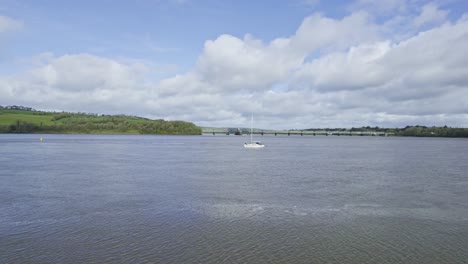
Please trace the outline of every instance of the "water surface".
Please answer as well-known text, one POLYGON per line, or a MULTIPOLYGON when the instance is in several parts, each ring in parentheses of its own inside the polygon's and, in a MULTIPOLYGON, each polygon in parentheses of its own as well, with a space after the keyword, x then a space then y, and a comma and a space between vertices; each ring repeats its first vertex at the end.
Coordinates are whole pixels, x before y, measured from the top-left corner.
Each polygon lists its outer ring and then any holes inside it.
POLYGON ((242 145, 249 137, 229 136, 147 136, 89 135, 0 135, 0 263, 103 263, 116 262, 195 263, 466 263, 468 258, 468 139, 428 138, 308 136, 265 136, 261 138, 267 147, 259 150, 244 149, 242 145))

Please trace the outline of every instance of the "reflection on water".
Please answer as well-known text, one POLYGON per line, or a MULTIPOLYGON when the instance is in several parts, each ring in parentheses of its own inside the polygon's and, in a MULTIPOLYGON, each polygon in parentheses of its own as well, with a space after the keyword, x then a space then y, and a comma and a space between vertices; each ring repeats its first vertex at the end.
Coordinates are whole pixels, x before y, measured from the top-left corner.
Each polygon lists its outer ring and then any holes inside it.
POLYGON ((243 149, 244 138, 232 136, 116 136, 88 135, 43 135, 44 141, 39 142, 40 135, 0 135, 0 263, 97 263, 110 262, 215 263, 224 262, 245 263, 464 263, 468 257, 468 181, 466 157, 468 141, 463 139, 294 136, 266 136, 261 139, 268 146, 261 150, 243 149))

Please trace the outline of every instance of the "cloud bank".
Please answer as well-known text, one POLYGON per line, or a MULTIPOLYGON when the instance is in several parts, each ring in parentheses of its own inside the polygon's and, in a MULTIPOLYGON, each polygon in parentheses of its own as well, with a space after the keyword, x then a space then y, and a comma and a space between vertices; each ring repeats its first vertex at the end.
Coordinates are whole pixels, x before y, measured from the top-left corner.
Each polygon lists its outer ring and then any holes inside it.
MULTIPOLYGON (((336 19, 317 13, 305 18, 293 34, 266 42, 248 34, 241 38, 227 34, 207 41, 193 68, 188 72, 154 82, 151 67, 144 63, 123 61, 84 53, 80 54, 55 55, 51 53, 39 54, 40 64, 32 57, 30 70, 10 76, 0 76, 0 104, 21 104, 41 109, 133 114, 156 118, 189 120, 201 126, 248 126, 251 112, 255 115, 258 127, 271 128, 345 127, 373 125, 389 127, 411 125, 437 125, 468 126, 468 15, 464 15, 451 22, 447 17, 448 12, 431 3, 418 8, 416 13, 408 12, 413 6, 400 5, 396 1, 385 1, 379 8, 379 13, 392 12, 398 13, 381 22, 365 10, 371 10, 373 1, 358 1, 348 16, 336 19)), ((0 31, 11 28, 0 16, 0 31)))

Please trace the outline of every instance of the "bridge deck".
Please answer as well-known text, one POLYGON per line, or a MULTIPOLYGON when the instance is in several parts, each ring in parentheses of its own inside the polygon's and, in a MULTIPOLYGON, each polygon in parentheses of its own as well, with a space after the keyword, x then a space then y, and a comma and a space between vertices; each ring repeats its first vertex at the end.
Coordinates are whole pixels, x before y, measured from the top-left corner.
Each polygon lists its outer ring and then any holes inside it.
MULTIPOLYGON (((315 135, 334 136, 392 136, 394 133, 379 132, 371 131, 362 131, 364 132, 358 131, 298 131, 255 131, 251 134, 256 135, 289 135, 287 136, 296 135, 303 136, 308 135, 317 136, 315 135)), ((230 135, 234 135, 234 133, 230 133, 227 131, 203 131, 203 134, 210 134, 214 135, 219 134, 230 135)), ((250 133, 245 133, 242 135, 250 135, 250 133)))

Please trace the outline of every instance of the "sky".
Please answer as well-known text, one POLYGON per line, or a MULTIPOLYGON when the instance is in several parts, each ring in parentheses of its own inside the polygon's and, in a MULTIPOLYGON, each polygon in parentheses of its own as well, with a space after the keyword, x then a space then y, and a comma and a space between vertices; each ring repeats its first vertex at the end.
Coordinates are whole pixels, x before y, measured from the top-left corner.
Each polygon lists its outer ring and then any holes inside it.
POLYGON ((468 0, 353 0, 259 0, 255 1, 181 0, 78 0, 0 0, 0 105, 22 105, 41 110, 135 115, 154 119, 183 120, 210 127, 248 127, 253 114, 256 128, 289 129, 374 126, 385 127, 403 127, 409 125, 468 127, 468 0))

